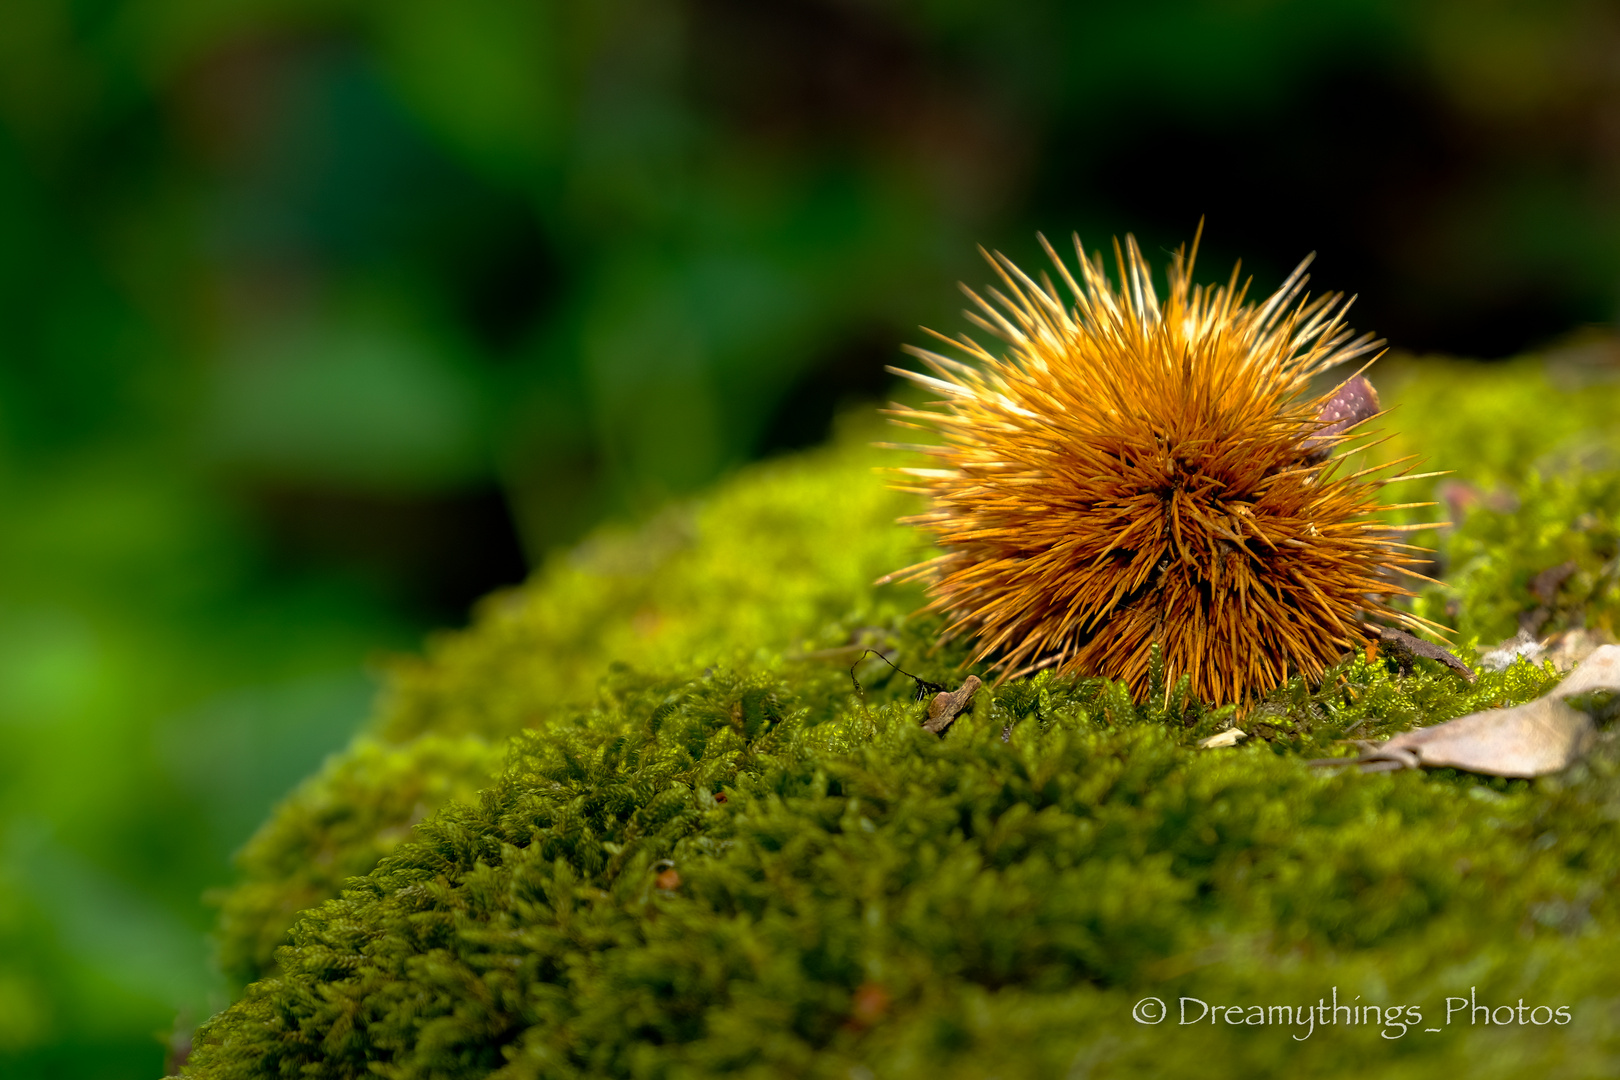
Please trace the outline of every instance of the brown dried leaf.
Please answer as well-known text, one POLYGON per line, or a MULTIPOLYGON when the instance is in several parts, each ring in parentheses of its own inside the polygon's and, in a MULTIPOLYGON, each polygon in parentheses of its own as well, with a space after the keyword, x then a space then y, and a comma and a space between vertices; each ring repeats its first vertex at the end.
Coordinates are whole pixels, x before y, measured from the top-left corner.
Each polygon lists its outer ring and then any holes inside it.
POLYGON ((1569 705, 1567 699, 1600 690, 1620 692, 1620 646, 1608 645, 1598 648, 1550 693, 1520 706, 1477 712, 1440 724, 1403 733, 1372 747, 1354 763, 1332 758, 1315 764, 1360 764, 1364 771, 1424 767, 1451 767, 1489 775, 1526 778, 1562 771, 1581 758, 1596 740, 1595 724, 1589 715, 1569 705))
POLYGON ((1438 661, 1460 674, 1470 683, 1475 682, 1475 674, 1469 667, 1443 647, 1425 641, 1409 633, 1391 628, 1380 628, 1380 643, 1396 656, 1419 657, 1438 661))
POLYGON ((982 683, 978 676, 970 675, 956 691, 937 693, 928 705, 928 718, 923 725, 924 729, 936 734, 942 734, 968 706, 982 683))
POLYGON ((1392 767, 1450 767, 1490 775, 1526 778, 1560 771, 1577 761, 1589 749, 1595 733, 1590 717, 1566 704, 1561 698, 1543 697, 1517 707, 1478 712, 1437 725, 1402 733, 1375 748, 1370 758, 1390 762, 1392 767))

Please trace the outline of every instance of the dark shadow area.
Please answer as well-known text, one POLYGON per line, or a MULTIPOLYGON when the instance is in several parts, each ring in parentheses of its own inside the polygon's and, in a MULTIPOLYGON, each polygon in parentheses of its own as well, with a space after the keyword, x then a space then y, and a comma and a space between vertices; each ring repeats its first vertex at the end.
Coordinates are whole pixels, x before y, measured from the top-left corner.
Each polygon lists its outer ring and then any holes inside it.
MULTIPOLYGON (((1040 222, 1097 222, 1097 232, 1082 237, 1089 250, 1107 249, 1111 236, 1133 231, 1147 250, 1168 252, 1190 239, 1200 217, 1207 221, 1200 259, 1203 279, 1225 278, 1238 258, 1262 291, 1271 288, 1313 249, 1312 288, 1358 293, 1352 324, 1372 330, 1398 348, 1492 358, 1510 356, 1602 314, 1598 298, 1553 279, 1534 265, 1491 267, 1488 278, 1460 254, 1450 207, 1469 199, 1478 176, 1498 171, 1517 149, 1483 137, 1427 84, 1406 71, 1359 65, 1322 71, 1259 108, 1226 114, 1190 113, 1181 103, 1147 97, 1096 129, 1094 118, 1048 130, 1033 204, 1040 222)), ((1503 222, 1483 219, 1470 224, 1481 233, 1499 230, 1503 222)))
POLYGON ((841 411, 859 402, 880 403, 887 400, 898 379, 885 369, 889 365, 913 367, 915 363, 899 351, 894 334, 886 331, 876 331, 853 339, 806 369, 794 382, 771 414, 755 452, 760 457, 804 449, 824 442, 831 434, 833 422, 841 411))
POLYGON ((358 578, 407 611, 430 625, 460 625, 475 601, 495 588, 521 583, 528 574, 528 564, 504 494, 495 486, 433 496, 390 495, 267 485, 252 489, 246 500, 269 545, 269 562, 281 574, 297 575, 325 569, 358 578))

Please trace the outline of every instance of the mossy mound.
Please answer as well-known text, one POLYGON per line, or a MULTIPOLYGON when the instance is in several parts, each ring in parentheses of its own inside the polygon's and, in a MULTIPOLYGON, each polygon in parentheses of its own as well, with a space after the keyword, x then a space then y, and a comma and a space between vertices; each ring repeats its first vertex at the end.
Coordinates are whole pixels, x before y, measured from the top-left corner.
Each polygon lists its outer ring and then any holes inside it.
MULTIPOLYGON (((872 474, 879 457, 866 444, 882 430, 868 421, 825 450, 751 469, 697 504, 674 509, 636 532, 607 530, 546 568, 527 585, 486 599, 470 632, 445 634, 430 642, 426 657, 396 662, 387 694, 365 737, 287 798, 238 858, 244 880, 221 894, 220 956, 227 975, 243 985, 274 969, 274 953, 298 912, 336 894, 344 879, 369 872, 420 820, 454 797, 467 798, 495 776, 508 739, 519 731, 544 727, 569 708, 592 698, 599 677, 614 662, 654 671, 689 664, 747 664, 763 658, 831 652, 847 669, 862 645, 892 644, 908 613, 923 603, 918 591, 872 588, 875 578, 915 558, 918 540, 894 521, 911 507, 872 474)), ((949 664, 928 667, 943 679, 949 664)))
MULTIPOLYGON (((1372 1064, 1417 1075, 1446 1061, 1478 1075, 1516 1075, 1503 1053, 1553 1055, 1591 1071, 1606 1058, 1619 942, 1611 896, 1620 872, 1620 766, 1606 754, 1557 786, 1456 777, 1327 775, 1270 746, 1215 754, 1188 746, 1201 727, 1124 705, 1106 688, 1036 680, 1020 694, 988 696, 942 740, 919 729, 920 708, 897 687, 884 700, 833 706, 835 680, 811 678, 808 699, 771 671, 655 678, 622 671, 608 678, 598 704, 518 737, 507 771, 475 801, 447 806, 375 870, 302 920, 276 974, 203 1031, 188 1075, 211 1077, 839 1076, 1052 1076, 1092 1053, 1123 1067, 1191 1072, 1219 1059, 1226 1074, 1284 1067, 1309 1075, 1360 1075, 1372 1064), (1145 997, 1229 1005, 1314 1005, 1336 987, 1343 1002, 1401 1009, 1397 1022, 1303 1026, 1139 1025, 1130 1015, 1145 997), (1474 994, 1479 1001, 1569 1007, 1575 1022, 1543 1028, 1445 1025, 1445 998, 1474 994)), ((1400 700, 1388 671, 1359 663, 1339 672, 1356 703, 1324 716, 1323 729, 1336 731, 1370 700, 1400 700)), ((1490 700, 1521 700, 1544 688, 1548 674, 1523 662, 1472 691, 1490 700)))
MULTIPOLYGON (((1318 688, 1285 686, 1244 722, 1257 737, 1236 751, 1195 748, 1226 716, 1163 686, 1140 708, 1113 685, 1035 677, 985 692, 943 740, 921 731, 912 683, 873 660, 847 671, 865 645, 890 646, 917 676, 956 685, 960 652, 929 649, 935 625, 905 617, 921 598, 869 583, 914 556, 913 539, 891 522, 907 505, 881 489, 859 431, 831 449, 745 474, 688 515, 594 546, 485 607, 476 626, 400 672, 373 732, 286 802, 245 853, 245 881, 224 899, 224 955, 239 978, 262 978, 198 1033, 188 1077, 1232 1075, 1251 1072, 1518 1075, 1529 1065, 1574 1076, 1605 1072, 1615 1052, 1612 966, 1620 957, 1613 889, 1620 865, 1620 767, 1609 744, 1569 774, 1527 784, 1445 773, 1364 776, 1307 768, 1302 758, 1342 751, 1341 737, 1373 737, 1544 692, 1554 673, 1522 662, 1470 685, 1442 668, 1348 659, 1318 688), (1179 1024, 1179 998, 1261 1008, 1269 1024, 1210 1023, 1179 1024), (1298 1019, 1334 989, 1361 1023, 1277 1024, 1286 1005, 1298 1019), (1523 1023, 1469 1023, 1446 999, 1471 996, 1476 1004, 1527 1006, 1523 1023), (1139 1024, 1132 1007, 1150 996, 1169 1003, 1169 1020, 1139 1024), (292 910, 309 906, 272 964, 292 910)), ((1588 621, 1613 616, 1600 541, 1581 608, 1588 621)), ((1526 365, 1473 392, 1523 396, 1526 365)), ((1552 487, 1530 485, 1512 512, 1532 522, 1552 487)), ((1617 507, 1586 510, 1612 531, 1617 507)))

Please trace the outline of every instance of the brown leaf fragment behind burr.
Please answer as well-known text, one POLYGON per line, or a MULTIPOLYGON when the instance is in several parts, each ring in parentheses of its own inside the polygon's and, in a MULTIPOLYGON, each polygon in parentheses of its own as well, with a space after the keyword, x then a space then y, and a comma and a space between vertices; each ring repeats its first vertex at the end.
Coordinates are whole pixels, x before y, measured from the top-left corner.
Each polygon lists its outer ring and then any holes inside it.
POLYGON ((962 712, 969 706, 975 694, 982 684, 978 676, 970 675, 956 691, 937 693, 928 705, 928 717, 922 726, 927 731, 942 735, 962 712))
POLYGON ((1326 460, 1336 442, 1334 436, 1341 435, 1355 425, 1378 414, 1381 408, 1374 386, 1363 376, 1357 375, 1348 379, 1337 388, 1318 413, 1318 420, 1327 425, 1307 440, 1312 461, 1326 460))

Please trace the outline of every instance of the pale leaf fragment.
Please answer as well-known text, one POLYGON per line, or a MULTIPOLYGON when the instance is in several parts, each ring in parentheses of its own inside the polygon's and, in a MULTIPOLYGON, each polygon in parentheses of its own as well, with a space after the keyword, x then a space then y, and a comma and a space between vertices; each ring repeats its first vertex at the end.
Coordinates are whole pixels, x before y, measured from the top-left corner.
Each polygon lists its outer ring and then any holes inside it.
POLYGON ((1360 759, 1324 759, 1313 764, 1359 764, 1364 772, 1423 767, 1450 767, 1483 774, 1526 779, 1560 771, 1577 762, 1593 745, 1597 733, 1591 715, 1570 705, 1567 699, 1601 690, 1620 694, 1620 646, 1606 645, 1595 650, 1550 693, 1522 705, 1473 713, 1447 722, 1402 733, 1379 745, 1369 745, 1360 759))
POLYGON ((1388 768, 1415 767, 1449 767, 1484 774, 1525 779, 1560 771, 1575 762, 1589 749, 1596 732, 1589 716, 1554 697, 1542 697, 1520 706, 1474 713, 1444 723, 1403 733, 1372 749, 1362 760, 1372 767, 1382 762, 1388 768))

